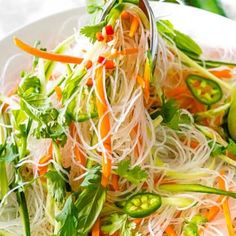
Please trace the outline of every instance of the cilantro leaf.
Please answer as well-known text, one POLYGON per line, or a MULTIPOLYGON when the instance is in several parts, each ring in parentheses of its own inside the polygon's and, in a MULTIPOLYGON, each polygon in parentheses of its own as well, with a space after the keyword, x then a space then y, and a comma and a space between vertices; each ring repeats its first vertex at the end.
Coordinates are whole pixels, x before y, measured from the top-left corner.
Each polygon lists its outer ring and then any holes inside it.
POLYGON ((13 161, 14 161, 17 156, 15 153, 16 149, 16 145, 13 143, 7 143, 3 144, 0 144, 0 162, 4 162, 9 163, 13 161))
POLYGON ((66 195, 66 186, 65 182, 58 172, 50 170, 45 175, 46 179, 47 177, 48 185, 48 191, 50 195, 54 198, 57 203, 63 203, 64 199, 66 195))
POLYGON ((146 171, 141 169, 139 166, 136 166, 132 168, 130 166, 131 163, 130 160, 124 160, 120 162, 118 166, 117 173, 120 176, 125 178, 129 181, 134 184, 139 184, 139 183, 144 181, 147 179, 148 175, 146 171))
POLYGON ((54 140, 56 142, 61 144, 62 146, 66 143, 67 137, 64 130, 65 130, 65 126, 64 128, 62 123, 61 125, 59 122, 59 112, 57 109, 53 108, 48 108, 50 109, 47 109, 38 114, 38 125, 34 130, 34 134, 38 139, 41 138, 50 138, 54 140))
POLYGON ((87 10, 89 14, 92 14, 103 9, 104 1, 102 0, 87 0, 87 10))
POLYGON ((163 120, 164 123, 169 127, 173 129, 178 130, 180 124, 190 124, 191 122, 190 118, 185 114, 181 114, 181 112, 175 100, 171 99, 167 101, 166 102, 164 98, 163 100, 163 104, 160 110, 157 111, 151 115, 151 118, 154 119, 160 115, 162 116, 163 120))
POLYGON ((113 235, 116 231, 120 230, 126 222, 127 220, 127 215, 123 214, 124 215, 120 215, 116 213, 112 214, 111 214, 106 220, 102 226, 101 229, 105 234, 113 235))
POLYGON ((56 220, 61 223, 61 227, 58 234, 60 236, 77 236, 78 224, 78 211, 74 203, 73 204, 72 196, 70 196, 67 200, 61 212, 56 216, 56 220))
POLYGON ((80 31, 81 34, 87 37, 92 41, 90 42, 95 42, 96 38, 96 33, 102 31, 102 28, 107 24, 105 23, 107 22, 103 21, 99 23, 94 25, 88 25, 81 28, 80 31))
POLYGON ((128 216, 125 214, 120 215, 120 214, 115 213, 113 214, 112 214, 106 218, 104 223, 101 228, 102 232, 106 234, 112 235, 116 232, 119 231, 120 234, 118 235, 127 236, 136 236, 140 234, 136 232, 136 233, 133 232, 136 227, 136 224, 128 221, 128 216))
POLYGON ((229 139, 229 143, 227 147, 227 150, 234 155, 236 155, 236 142, 235 142, 231 139, 229 139))
POLYGON ((96 188, 98 184, 99 182, 100 184, 101 178, 100 168, 101 167, 97 166, 95 167, 94 167, 88 170, 88 171, 82 183, 81 182, 81 187, 94 188, 96 188))
POLYGON ((215 157, 225 153, 226 149, 225 147, 217 143, 214 143, 214 147, 213 145, 213 142, 211 142, 213 141, 209 142, 209 147, 212 148, 213 146, 213 148, 211 154, 212 157, 215 157))
POLYGON ((77 200, 75 204, 78 210, 78 216, 77 214, 78 224, 78 235, 85 235, 89 232, 96 221, 102 209, 106 199, 106 191, 99 183, 96 188, 88 188, 84 189, 77 200))
POLYGON ((200 214, 195 215, 189 222, 188 222, 184 225, 183 230, 183 235, 186 236, 198 236, 200 235, 198 231, 198 225, 205 225, 203 224, 207 223, 207 219, 203 216, 200 214))

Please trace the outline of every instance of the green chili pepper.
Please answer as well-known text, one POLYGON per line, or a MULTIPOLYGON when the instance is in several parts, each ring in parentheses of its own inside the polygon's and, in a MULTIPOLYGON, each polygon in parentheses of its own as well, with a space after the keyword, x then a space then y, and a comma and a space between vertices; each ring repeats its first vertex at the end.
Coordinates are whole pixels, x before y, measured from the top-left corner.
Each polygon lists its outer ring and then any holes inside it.
POLYGON ((232 96, 232 99, 229 112, 228 115, 228 119, 227 117, 228 123, 228 127, 229 133, 231 137, 235 142, 236 140, 236 118, 235 120, 236 116, 236 88, 234 88, 232 96))
POLYGON ((207 105, 211 105, 216 103, 222 99, 223 93, 221 88, 219 84, 216 82, 197 75, 191 75, 186 79, 186 83, 190 91, 195 98, 201 103, 207 105))
POLYGON ((124 207, 124 211, 130 216, 134 218, 142 218, 148 216, 153 213, 158 209, 159 209, 162 203, 161 198, 159 195, 151 193, 140 193, 133 196, 129 199, 127 201, 124 207))
POLYGON ((157 187, 161 190, 169 192, 195 192, 213 194, 227 196, 229 197, 236 198, 236 193, 228 191, 221 190, 216 188, 204 186, 205 185, 195 184, 164 184, 157 187))

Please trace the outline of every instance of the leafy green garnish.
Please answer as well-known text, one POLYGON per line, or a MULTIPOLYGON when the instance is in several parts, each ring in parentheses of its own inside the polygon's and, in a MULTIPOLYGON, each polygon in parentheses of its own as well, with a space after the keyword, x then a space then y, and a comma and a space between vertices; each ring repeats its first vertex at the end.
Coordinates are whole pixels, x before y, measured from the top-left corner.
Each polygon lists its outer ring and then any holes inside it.
POLYGON ((45 175, 46 179, 47 177, 48 185, 48 191, 50 195, 54 198, 57 203, 63 203, 66 195, 66 186, 65 182, 61 176, 57 171, 49 170, 45 175))
POLYGON ((105 0, 87 0, 87 10, 89 14, 92 14, 96 12, 100 11, 104 8, 102 8, 105 2, 103 1, 105 0))
POLYGON ((230 154, 236 155, 236 142, 235 142, 231 139, 229 139, 229 142, 227 146, 226 147, 221 145, 217 143, 214 143, 214 146, 212 141, 208 143, 211 148, 213 147, 211 154, 211 156, 216 157, 214 156, 225 155, 227 150, 228 152, 232 153, 230 154))
POLYGON ((61 227, 58 234, 60 236, 77 236, 78 224, 78 218, 77 220, 78 214, 78 210, 73 202, 72 197, 71 195, 67 200, 61 212, 56 216, 56 220, 61 223, 61 227))
POLYGON ((206 222, 207 224, 207 219, 203 216, 200 214, 195 215, 188 223, 187 221, 183 228, 183 235, 186 236, 198 236, 200 235, 198 229, 198 225, 205 225, 206 222))
POLYGON ((192 38, 185 34, 181 32, 174 29, 174 27, 170 21, 166 20, 159 20, 157 23, 158 31, 168 40, 170 40, 174 42, 178 48, 186 53, 186 55, 191 55, 200 56, 202 53, 202 51, 200 47, 192 38))
POLYGON ((175 100, 171 99, 167 101, 166 102, 164 98, 162 107, 151 115, 152 119, 154 119, 160 115, 161 115, 163 119, 163 123, 164 123, 169 127, 176 130, 179 129, 179 125, 182 124, 190 124, 191 122, 190 118, 185 114, 181 114, 181 112, 175 100))
POLYGON ((229 143, 227 147, 227 150, 234 155, 236 155, 236 142, 234 140, 230 139, 229 138, 229 143))
POLYGON ((85 26, 80 29, 80 33, 85 36, 89 38, 93 44, 96 40, 96 34, 97 32, 101 32, 103 27, 106 25, 106 21, 103 21, 99 23, 94 25, 89 25, 85 26))
POLYGON ((113 214, 112 214, 108 217, 105 220, 101 228, 102 232, 107 234, 112 235, 116 232, 119 231, 120 234, 118 235, 127 236, 135 236, 140 234, 136 232, 136 233, 133 232, 136 227, 136 224, 128 221, 128 216, 125 214, 119 214, 115 213, 113 214))
POLYGON ((85 235, 89 232, 96 221, 102 209, 106 199, 106 191, 99 183, 96 188, 87 188, 80 194, 78 199, 75 204, 78 210, 77 220, 78 222, 78 234, 81 235, 85 235))
POLYGON ((101 178, 101 171, 100 173, 101 168, 99 166, 95 166, 97 167, 94 167, 88 170, 88 171, 83 181, 80 186, 82 187, 91 188, 96 188, 98 184, 99 182, 100 184, 101 178))
POLYGON ((131 167, 131 161, 129 160, 124 160, 120 162, 118 166, 117 173, 120 176, 127 179, 129 181, 134 184, 140 184, 138 183, 143 182, 147 179, 148 175, 146 171, 141 169, 139 166, 131 167))
POLYGON ((120 215, 116 213, 113 214, 111 214, 108 218, 107 217, 104 223, 101 228, 101 229, 103 232, 104 233, 111 235, 115 233, 117 231, 121 229, 126 222, 127 220, 127 215, 123 214, 124 215, 120 215))
POLYGON ((36 129, 34 131, 35 136, 39 139, 42 138, 50 138, 56 142, 61 144, 62 146, 66 143, 67 137, 65 133, 65 128, 66 130, 65 124, 63 127, 63 124, 60 124, 59 119, 59 112, 57 109, 53 108, 49 108, 40 113, 38 119, 38 125, 36 129))
POLYGON ((0 162, 4 162, 9 163, 13 161, 14 161, 17 156, 15 153, 16 147, 17 146, 13 143, 6 143, 4 144, 0 144, 0 162))

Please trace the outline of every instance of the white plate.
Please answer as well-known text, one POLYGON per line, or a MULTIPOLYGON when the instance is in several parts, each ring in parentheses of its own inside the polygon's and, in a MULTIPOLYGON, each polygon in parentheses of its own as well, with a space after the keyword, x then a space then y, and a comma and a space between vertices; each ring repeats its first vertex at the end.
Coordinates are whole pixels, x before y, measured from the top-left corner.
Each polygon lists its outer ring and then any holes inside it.
MULTIPOLYGON (((25 26, 13 32, 5 38, 0 41, 0 50, 1 54, 0 61, 0 75, 3 70, 4 66, 9 58, 17 54, 21 53, 21 56, 17 56, 7 68, 6 75, 4 78, 0 78, 2 83, 11 87, 11 83, 14 83, 14 79, 18 76, 20 70, 26 67, 27 63, 31 60, 30 56, 20 52, 20 50, 15 47, 12 41, 13 36, 15 35, 27 42, 32 44, 36 40, 41 40, 42 45, 52 48, 60 41, 72 34, 75 27, 84 22, 87 17, 85 8, 75 8, 47 17, 25 26)), ((211 47, 223 47, 236 49, 236 23, 226 18, 198 9, 186 6, 167 3, 159 3, 153 2, 152 5, 155 16, 159 19, 168 19, 172 21, 176 27, 178 29, 190 35, 200 43, 211 47)))

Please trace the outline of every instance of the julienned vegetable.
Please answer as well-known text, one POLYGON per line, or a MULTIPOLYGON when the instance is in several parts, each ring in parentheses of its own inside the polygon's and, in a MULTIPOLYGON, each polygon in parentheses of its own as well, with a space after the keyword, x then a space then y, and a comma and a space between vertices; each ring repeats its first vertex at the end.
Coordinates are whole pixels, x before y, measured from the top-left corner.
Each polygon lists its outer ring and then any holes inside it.
POLYGON ((236 193, 234 192, 227 191, 210 187, 205 186, 198 184, 163 184, 159 186, 158 185, 158 189, 165 191, 172 192, 196 192, 212 194, 228 196, 234 198, 236 198, 236 193))
POLYGON ((161 197, 158 195, 150 193, 142 193, 135 195, 128 199, 124 207, 124 211, 130 216, 134 218, 142 218, 148 216, 156 211, 161 205, 161 197))
POLYGON ((235 117, 236 111, 236 88, 234 88, 232 95, 232 96, 229 112, 227 120, 228 122, 228 128, 230 135, 235 142, 236 140, 236 115, 235 117))
MULTIPOLYGON (((15 38, 15 42, 18 47, 34 56, 32 70, 21 72, 21 77, 13 79, 19 83, 8 92, 8 86, 14 84, 6 77, 1 85, 4 92, 0 97, 0 235, 39 235, 78 236, 87 235, 98 236, 102 234, 110 235, 135 236, 149 234, 175 236, 180 235, 198 235, 199 225, 206 235, 226 235, 232 232, 233 223, 230 216, 231 209, 225 196, 236 198, 235 188, 233 184, 236 149, 234 137, 235 98, 232 85, 235 79, 234 63, 202 60, 202 48, 187 35, 175 29, 169 21, 157 21, 160 42, 157 62, 151 60, 149 23, 145 14, 139 7, 136 0, 121 0, 112 9, 103 22, 83 27, 80 31, 83 35, 83 42, 79 33, 66 39, 53 50, 43 48, 39 50, 15 38), (214 222, 217 215, 221 222, 227 222, 227 228, 214 222), (224 116, 228 114, 228 130, 225 126, 224 116), (217 170, 224 169, 224 175, 217 170), (224 199, 223 208, 219 207, 224 199), (221 184, 217 190, 217 181, 221 184), (204 228, 205 221, 209 227, 204 228), (215 195, 221 195, 216 200, 215 195)), ((95 14, 102 9, 103 0, 88 0, 89 11, 95 14)), ((233 205, 235 200, 230 198, 233 205)))
POLYGON ((187 85, 189 89, 195 98, 200 102, 206 105, 212 105, 216 103, 222 99, 223 93, 221 88, 219 84, 216 83, 216 82, 206 78, 196 75, 191 75, 187 77, 186 82, 187 85))

